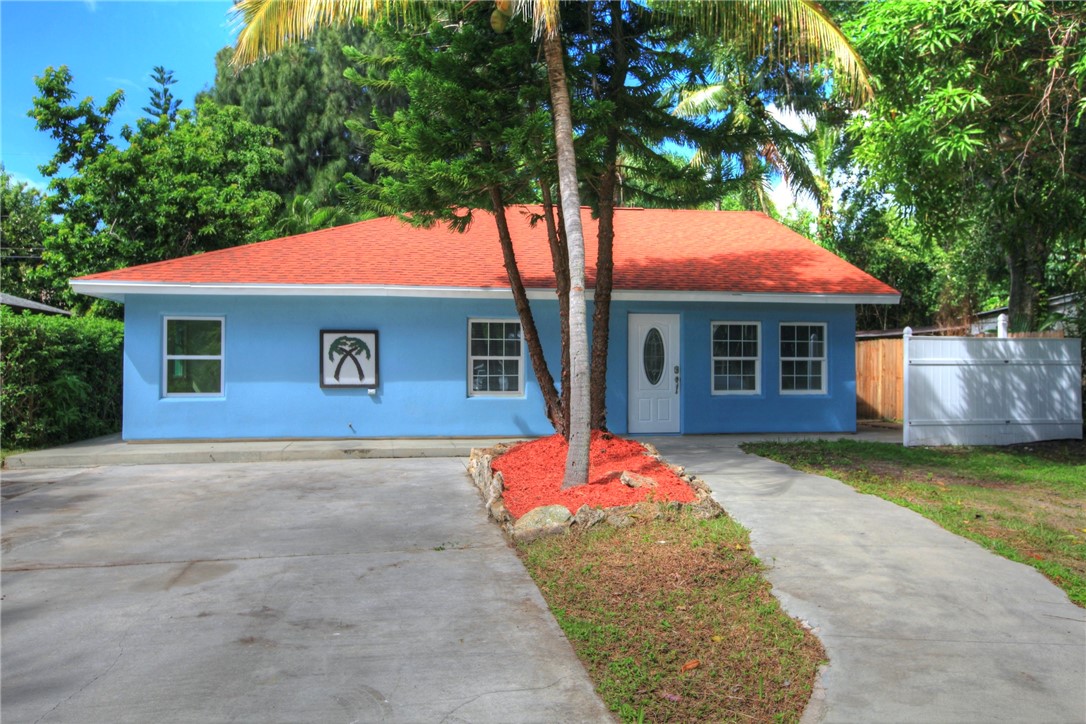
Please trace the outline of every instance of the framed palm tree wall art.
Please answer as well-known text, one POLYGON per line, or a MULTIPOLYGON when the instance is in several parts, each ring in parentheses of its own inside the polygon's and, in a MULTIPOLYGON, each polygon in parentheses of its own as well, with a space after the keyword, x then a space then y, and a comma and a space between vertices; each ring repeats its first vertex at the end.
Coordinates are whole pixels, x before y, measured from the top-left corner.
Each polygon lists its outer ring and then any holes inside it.
POLYGON ((374 330, 320 330, 320 387, 325 388, 376 388, 378 383, 378 332, 374 330))

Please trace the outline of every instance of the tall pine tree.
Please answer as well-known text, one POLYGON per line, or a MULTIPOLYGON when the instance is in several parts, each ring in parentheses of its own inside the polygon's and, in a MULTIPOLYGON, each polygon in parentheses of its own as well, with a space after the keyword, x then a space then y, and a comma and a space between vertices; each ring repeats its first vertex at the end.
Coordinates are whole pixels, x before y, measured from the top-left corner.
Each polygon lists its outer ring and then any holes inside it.
MULTIPOLYGON (((348 133, 344 122, 351 119, 368 126, 374 106, 382 102, 387 111, 392 101, 379 99, 376 95, 349 82, 342 76, 350 64, 343 53, 343 46, 357 47, 370 54, 377 54, 375 35, 353 26, 321 29, 303 43, 293 45, 257 63, 240 69, 231 63, 234 48, 225 48, 216 55, 217 74, 214 88, 202 95, 218 104, 239 106, 248 121, 277 130, 279 135, 277 146, 283 153, 284 171, 270 188, 283 198, 286 212, 295 207, 294 197, 306 196, 305 208, 318 209, 340 205, 336 187, 348 173, 365 180, 374 179, 367 154, 348 133)), ((317 218, 342 219, 334 214, 320 214, 317 218)), ((298 218, 286 224, 297 229, 298 218)))
POLYGON ((152 79, 155 84, 148 89, 151 95, 151 99, 148 106, 144 106, 142 110, 149 115, 152 121, 156 121, 164 116, 170 123, 174 122, 181 104, 181 100, 174 97, 169 87, 176 83, 172 70, 167 70, 162 66, 154 66, 152 79))

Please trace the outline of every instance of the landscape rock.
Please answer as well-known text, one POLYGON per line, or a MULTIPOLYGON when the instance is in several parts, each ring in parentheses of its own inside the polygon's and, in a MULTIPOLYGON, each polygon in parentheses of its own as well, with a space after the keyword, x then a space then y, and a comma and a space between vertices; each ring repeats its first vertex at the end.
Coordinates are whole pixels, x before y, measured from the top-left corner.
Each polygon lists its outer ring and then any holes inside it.
POLYGON ((656 481, 652 478, 641 474, 628 471, 623 471, 620 476, 620 482, 628 487, 635 488, 654 488, 657 486, 656 481))
POLYGON ((700 496, 705 495, 711 495, 712 491, 711 489, 704 481, 692 474, 688 474, 682 477, 700 496))
POLYGON ((517 541, 526 542, 544 536, 559 534, 566 532, 571 524, 573 517, 565 506, 559 505, 537 507, 531 510, 513 524, 512 535, 517 541))
POLYGON ((694 516, 699 519, 705 520, 717 518, 725 513, 724 508, 715 500, 708 491, 703 493, 699 491, 698 496, 696 501, 688 506, 694 516))
POLYGON ((487 505, 488 512, 492 519, 500 524, 504 525, 511 522, 512 518, 504 504, 503 498, 499 498, 492 503, 487 505))
POLYGON ((489 486, 483 490, 486 497, 486 504, 489 510, 496 500, 501 502, 504 490, 504 479, 501 472, 495 472, 491 478, 489 486))
MULTIPOLYGON (((511 446, 501 444, 493 447, 472 449, 468 469, 473 482, 479 490, 487 513, 510 536, 518 541, 529 541, 543 536, 567 534, 574 525, 577 530, 586 530, 604 522, 617 527, 625 527, 640 521, 653 520, 661 515, 661 505, 646 503, 602 509, 583 505, 573 517, 564 506, 558 505, 536 508, 515 521, 504 503, 504 477, 492 468, 492 462, 511 446)), ((724 510, 711 496, 711 489, 701 480, 678 465, 669 465, 670 469, 690 485, 695 490, 696 500, 690 504, 670 504, 671 508, 688 507, 696 517, 703 519, 714 518, 724 514, 724 510)), ((650 477, 625 470, 618 478, 622 483, 632 488, 656 488, 655 480, 650 477)), ((650 457, 662 459, 657 451, 649 446, 650 457)))
POLYGON ((588 529, 602 522, 607 518, 607 514, 603 509, 597 508, 593 508, 587 505, 582 505, 574 516, 572 524, 582 529, 588 529))

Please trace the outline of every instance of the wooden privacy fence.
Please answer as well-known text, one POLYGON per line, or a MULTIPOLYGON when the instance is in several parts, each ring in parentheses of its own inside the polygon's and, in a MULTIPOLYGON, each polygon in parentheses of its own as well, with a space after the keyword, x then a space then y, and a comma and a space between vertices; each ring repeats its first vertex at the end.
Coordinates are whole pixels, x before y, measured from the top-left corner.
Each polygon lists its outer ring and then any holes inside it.
POLYGON ((902 420, 904 416, 903 375, 903 340, 899 338, 880 338, 857 341, 856 349, 857 418, 863 420, 885 419, 890 420, 902 420))
MULTIPOLYGON (((904 351, 902 338, 875 338, 856 341, 856 374, 857 420, 904 420, 904 351)), ((1064 338, 1064 331, 1057 330, 1037 333, 1008 333, 1008 338, 1064 338)))

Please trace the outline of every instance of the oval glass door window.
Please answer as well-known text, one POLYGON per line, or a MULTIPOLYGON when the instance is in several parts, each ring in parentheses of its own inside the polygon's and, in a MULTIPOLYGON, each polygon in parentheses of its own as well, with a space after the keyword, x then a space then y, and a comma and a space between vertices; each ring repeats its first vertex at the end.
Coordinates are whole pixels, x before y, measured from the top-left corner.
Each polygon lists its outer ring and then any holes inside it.
POLYGON ((659 330, 654 327, 649 330, 645 337, 643 348, 643 365, 646 377, 650 384, 657 385, 662 377, 665 366, 665 351, 663 338, 659 330))

